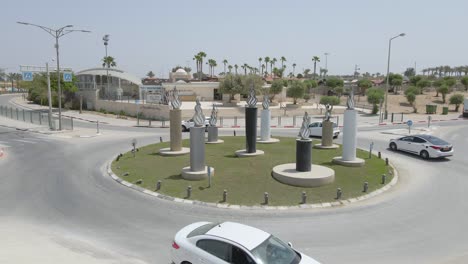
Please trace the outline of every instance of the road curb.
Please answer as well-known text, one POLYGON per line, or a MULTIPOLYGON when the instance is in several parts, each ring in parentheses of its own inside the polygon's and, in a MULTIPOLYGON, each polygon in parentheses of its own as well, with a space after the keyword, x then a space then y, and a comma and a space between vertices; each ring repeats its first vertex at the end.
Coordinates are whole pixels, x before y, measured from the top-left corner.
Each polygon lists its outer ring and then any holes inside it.
POLYGON ((197 205, 214 208, 239 210, 243 209, 248 210, 257 210, 261 209, 266 210, 274 210, 283 211, 288 210, 326 208, 332 208, 339 207, 354 203, 360 202, 377 196, 389 190, 398 183, 399 176, 398 172, 392 163, 388 164, 393 170, 393 177, 391 182, 384 186, 370 193, 356 197, 331 202, 307 204, 303 204, 291 206, 271 206, 259 205, 249 206, 221 203, 211 203, 195 200, 191 200, 174 197, 163 194, 143 188, 135 184, 125 181, 113 173, 111 166, 114 159, 113 159, 105 163, 106 171, 107 175, 111 177, 115 181, 127 187, 145 194, 153 196, 157 198, 179 203, 197 205))

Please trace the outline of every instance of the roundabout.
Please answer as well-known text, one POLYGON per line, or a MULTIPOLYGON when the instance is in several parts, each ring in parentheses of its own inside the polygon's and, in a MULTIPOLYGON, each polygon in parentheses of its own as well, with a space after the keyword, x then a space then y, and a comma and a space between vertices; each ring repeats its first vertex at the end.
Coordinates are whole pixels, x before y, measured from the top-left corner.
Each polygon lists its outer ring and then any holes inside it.
MULTIPOLYGON (((346 200, 365 195, 384 187, 393 180, 394 169, 385 165, 385 161, 374 155, 370 158, 368 152, 361 150, 356 151, 359 156, 367 161, 363 167, 351 168, 342 166, 332 163, 332 158, 340 153, 341 149, 331 149, 327 150, 313 149, 313 162, 311 171, 290 173, 294 168, 295 138, 280 137, 280 143, 264 145, 264 155, 259 156, 239 158, 234 152, 243 144, 243 137, 223 137, 224 143, 206 146, 207 165, 213 168, 210 186, 206 169, 201 177, 188 177, 181 175, 180 168, 185 168, 188 172, 189 156, 167 157, 158 154, 159 148, 165 148, 168 143, 159 143, 140 147, 135 159, 132 152, 125 153, 118 161, 114 160, 111 166, 112 172, 124 181, 165 196, 188 200, 196 200, 204 203, 245 206, 258 206, 262 205, 277 206, 297 206, 303 204, 301 197, 303 191, 307 196, 307 204, 337 203, 341 205, 340 200, 346 200), (227 201, 222 202, 224 190, 228 193, 227 201), (268 193, 269 200, 267 205, 264 200, 264 193, 268 193), (339 187, 342 191, 341 197, 337 198, 337 191, 339 187), (387 175, 384 184, 381 177, 383 173, 387 175), (189 187, 192 189, 190 196, 186 194, 189 187), (368 189, 363 190, 365 183, 368 189), (159 181, 159 188, 156 187, 159 181)), ((188 140, 184 140, 182 145, 189 146, 188 140)))

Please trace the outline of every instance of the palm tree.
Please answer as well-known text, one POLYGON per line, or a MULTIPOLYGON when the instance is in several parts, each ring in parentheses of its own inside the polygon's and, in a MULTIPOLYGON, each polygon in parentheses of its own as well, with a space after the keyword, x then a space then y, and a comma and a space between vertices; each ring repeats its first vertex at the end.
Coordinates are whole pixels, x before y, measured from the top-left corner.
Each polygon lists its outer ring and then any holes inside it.
MULTIPOLYGON (((262 75, 263 77, 263 73, 265 68, 265 64, 262 64, 261 67, 262 75)), ((266 71, 265 70, 265 72, 266 72, 266 71)))
MULTIPOLYGON (((263 61, 262 57, 260 57, 258 58, 259 64, 259 68, 260 70, 262 63, 262 59, 263 61)), ((263 75, 263 70, 262 73, 263 75)))
POLYGON ((271 71, 273 74, 273 67, 277 61, 277 59, 276 58, 272 58, 272 60, 270 62, 271 71))
POLYGON ((293 68, 293 75, 295 75, 295 67, 297 66, 296 63, 294 63, 292 64, 293 68))
POLYGON ((209 59, 207 63, 209 65, 210 69, 210 76, 213 77, 214 73, 214 67, 217 66, 217 62, 213 59, 209 59))
POLYGON ((240 67, 236 64, 234 65, 235 71, 236 76, 238 73, 238 67, 240 67))
POLYGON ((312 59, 312 60, 314 63, 314 81, 316 78, 316 63, 319 62, 320 62, 320 58, 318 56, 314 56, 312 59))
POLYGON ((114 58, 110 56, 105 56, 102 60, 103 63, 102 66, 105 67, 107 66, 107 68, 113 67, 117 66, 117 65, 114 58))
POLYGON ((16 80, 16 88, 20 87, 19 86, 19 81, 21 80, 22 76, 21 74, 17 73, 10 73, 6 75, 6 77, 11 83, 12 90, 14 87, 14 83, 16 80))
POLYGON ((268 63, 270 62, 270 58, 268 56, 264 58, 265 66, 266 64, 266 68, 265 71, 267 75, 268 72, 268 63))
POLYGON ((285 57, 283 55, 280 59, 281 63, 281 68, 285 68, 282 66, 284 66, 284 62, 287 61, 285 57))
POLYGON ((224 73, 226 76, 226 66, 228 62, 227 59, 225 59, 223 60, 224 68, 224 73))
POLYGON ((247 75, 247 70, 249 66, 248 64, 244 63, 241 67, 243 70, 244 68, 244 74, 247 75))
POLYGON ((205 52, 201 51, 195 55, 194 59, 195 59, 197 63, 198 75, 200 81, 202 79, 203 71, 202 66, 203 68, 203 58, 204 58, 208 55, 205 52))
POLYGON ((228 66, 229 73, 231 73, 233 66, 231 65, 228 66))

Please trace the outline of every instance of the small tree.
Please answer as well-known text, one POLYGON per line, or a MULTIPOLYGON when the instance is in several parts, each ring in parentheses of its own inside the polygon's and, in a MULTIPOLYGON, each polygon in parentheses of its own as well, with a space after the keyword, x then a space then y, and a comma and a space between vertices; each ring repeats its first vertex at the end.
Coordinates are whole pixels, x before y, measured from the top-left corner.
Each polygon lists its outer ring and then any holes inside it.
POLYGON ((270 102, 271 102, 275 95, 276 95, 282 92, 283 90, 283 86, 284 84, 282 80, 275 80, 271 85, 270 90, 269 88, 270 102))
POLYGON ((443 79, 445 84, 449 87, 447 88, 452 88, 456 83, 456 79, 454 77, 446 76, 448 77, 444 77, 444 79, 443 79))
POLYGON ((219 87, 220 92, 224 94, 229 94, 230 96, 230 100, 234 100, 234 98, 235 94, 239 94, 243 92, 244 92, 244 86, 243 86, 241 77, 238 75, 227 74, 225 78, 220 82, 219 87))
POLYGON ((441 79, 437 79, 439 80, 435 80, 432 84, 436 89, 436 97, 440 96, 439 95, 439 90, 438 88, 444 84, 444 81, 441 79))
POLYGON ((344 85, 344 81, 335 77, 331 77, 326 80, 326 86, 330 88, 331 89, 333 89, 337 87, 343 87, 344 85))
POLYGON ((411 86, 407 88, 404 93, 406 94, 404 95, 408 95, 410 93, 416 94, 414 95, 420 94, 420 89, 418 87, 414 86, 411 86))
POLYGON ((464 86, 465 87, 465 91, 468 91, 468 76, 463 76, 465 77, 461 78, 461 82, 464 86))
POLYGON ((422 94, 424 89, 425 88, 430 86, 431 84, 429 80, 425 79, 423 79, 419 80, 416 84, 416 85, 419 89, 420 94, 422 94))
POLYGON ((376 88, 369 88, 366 93, 368 102, 373 105, 372 110, 372 114, 377 114, 378 110, 378 105, 384 98, 384 92, 382 89, 376 88))
POLYGON ((414 113, 418 112, 417 111, 417 109, 414 104, 414 103, 416 99, 416 95, 412 92, 408 93, 406 95, 407 100, 412 107, 413 107, 414 113))
POLYGON ((156 77, 155 76, 155 74, 151 71, 150 70, 147 74, 147 77, 152 78, 156 77))
POLYGON ((366 90, 372 87, 373 85, 373 83, 368 79, 362 79, 357 82, 357 85, 360 89, 360 91, 362 95, 366 94, 366 90))
POLYGON ((455 105, 455 111, 458 112, 460 104, 462 104, 464 100, 464 95, 460 94, 453 94, 449 99, 449 103, 455 105))
POLYGON ((320 99, 320 104, 325 105, 330 104, 332 108, 331 109, 333 110, 333 106, 336 105, 338 105, 340 102, 339 98, 335 96, 322 96, 320 99))
POLYGON ((446 96, 449 91, 448 87, 445 83, 439 87, 437 91, 442 94, 443 103, 445 104, 446 102, 446 96))
POLYGON ((303 83, 299 81, 293 81, 292 83, 287 90, 287 96, 293 98, 293 103, 296 104, 297 104, 297 99, 302 98, 303 98, 305 90, 305 87, 303 83))

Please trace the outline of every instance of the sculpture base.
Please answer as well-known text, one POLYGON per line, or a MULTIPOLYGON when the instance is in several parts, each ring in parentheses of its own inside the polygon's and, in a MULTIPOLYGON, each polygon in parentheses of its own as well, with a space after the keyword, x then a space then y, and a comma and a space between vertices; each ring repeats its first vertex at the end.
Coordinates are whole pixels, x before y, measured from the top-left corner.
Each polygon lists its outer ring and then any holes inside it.
POLYGON ((349 167, 359 167, 364 165, 365 163, 364 159, 356 158, 353 160, 342 160, 344 159, 340 156, 338 157, 334 157, 332 160, 333 163, 349 167))
MULTIPOLYGON (((200 171, 192 171, 190 170, 190 166, 186 167, 184 167, 181 174, 182 178, 186 179, 187 180, 200 180, 207 179, 208 177, 208 166, 206 166, 204 170, 200 171)), ((210 171, 212 177, 213 176, 215 171, 213 167, 210 167, 210 171)))
POLYGON ((190 153, 190 149, 188 148, 183 148, 179 151, 171 151, 171 149, 169 148, 164 148, 159 150, 159 154, 162 156, 179 156, 184 155, 190 153))
POLYGON ((211 141, 213 142, 209 141, 204 142, 207 144, 219 144, 224 143, 224 140, 217 139, 219 140, 215 141, 211 141))
POLYGON ((275 138, 270 138, 267 140, 262 140, 259 138, 257 138, 257 143, 262 144, 271 144, 280 142, 280 140, 275 138))
POLYGON ((289 163, 276 166, 273 168, 272 175, 276 180, 282 183, 289 185, 303 187, 316 187, 325 185, 334 182, 335 174, 334 170, 324 166, 316 165, 311 164, 311 171, 301 172, 296 170, 296 163, 289 163))
POLYGON ((335 149, 339 148, 339 146, 335 144, 333 144, 330 146, 324 146, 320 144, 316 144, 315 143, 314 148, 321 149, 335 149))
POLYGON ((264 151, 260 150, 256 150, 256 152, 252 153, 248 153, 246 149, 241 149, 243 150, 239 150, 235 152, 236 156, 239 157, 251 157, 255 156, 264 155, 264 151))

